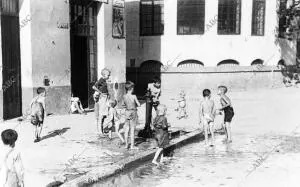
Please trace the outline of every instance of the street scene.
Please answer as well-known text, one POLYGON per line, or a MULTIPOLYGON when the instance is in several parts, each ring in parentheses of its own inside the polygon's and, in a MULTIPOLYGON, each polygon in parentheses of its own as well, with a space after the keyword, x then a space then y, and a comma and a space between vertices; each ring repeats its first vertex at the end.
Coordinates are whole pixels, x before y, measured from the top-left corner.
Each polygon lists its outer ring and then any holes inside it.
POLYGON ((292 187, 299 186, 298 177, 300 173, 300 120, 297 114, 300 109, 300 36, 300 1, 296 0, 129 0, 0 0, 1 10, 0 39, 0 80, 2 84, 0 91, 0 187, 63 187, 88 186, 92 187, 209 186, 248 187, 259 186, 292 187))

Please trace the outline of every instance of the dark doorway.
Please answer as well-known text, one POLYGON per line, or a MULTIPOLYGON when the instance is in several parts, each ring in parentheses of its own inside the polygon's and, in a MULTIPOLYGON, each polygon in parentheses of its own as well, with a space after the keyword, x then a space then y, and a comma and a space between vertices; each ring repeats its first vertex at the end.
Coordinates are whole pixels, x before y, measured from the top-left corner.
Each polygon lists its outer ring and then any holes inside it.
POLYGON ((21 102, 22 98, 21 89, 21 78, 20 55, 20 37, 18 9, 18 0, 1 0, 1 20, 2 58, 2 72, 3 80, 2 84, 3 96, 3 119, 9 119, 21 116, 22 114, 22 109, 21 102))
POLYGON ((73 95, 80 98, 82 102, 84 108, 93 108, 94 103, 92 97, 93 92, 92 88, 93 84, 97 81, 97 25, 98 3, 94 1, 86 0, 79 0, 70 2, 71 16, 70 22, 71 24, 71 83, 72 91, 73 95))

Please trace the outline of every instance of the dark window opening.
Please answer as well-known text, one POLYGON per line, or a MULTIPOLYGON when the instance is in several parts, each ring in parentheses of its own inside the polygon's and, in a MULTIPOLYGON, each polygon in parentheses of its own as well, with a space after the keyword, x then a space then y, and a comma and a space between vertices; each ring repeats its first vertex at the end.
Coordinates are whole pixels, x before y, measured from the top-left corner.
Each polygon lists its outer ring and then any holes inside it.
POLYGON ((286 9, 287 5, 287 0, 280 0, 279 10, 280 14, 279 13, 279 18, 278 37, 283 38, 285 37, 285 33, 287 26, 287 21, 286 17, 282 14, 287 8, 286 9))
POLYGON ((218 34, 240 34, 241 14, 241 0, 219 0, 218 13, 218 34))
POLYGON ((178 0, 177 3, 177 31, 178 35, 185 35, 202 34, 204 33, 205 15, 205 0, 178 0))
POLYGON ((142 36, 161 35, 164 33, 164 1, 162 0, 141 0, 140 5, 140 35, 142 36))
POLYGON ((230 60, 224 60, 218 63, 217 66, 225 66, 223 65, 230 66, 235 66, 239 65, 239 62, 238 62, 234 60, 228 59, 230 60))
POLYGON ((251 66, 256 65, 263 65, 263 63, 264 61, 260 59, 258 59, 254 60, 251 64, 251 66))
POLYGON ((203 67, 204 65, 205 64, 197 60, 186 60, 181 62, 177 65, 177 67, 181 67, 192 68, 203 67))

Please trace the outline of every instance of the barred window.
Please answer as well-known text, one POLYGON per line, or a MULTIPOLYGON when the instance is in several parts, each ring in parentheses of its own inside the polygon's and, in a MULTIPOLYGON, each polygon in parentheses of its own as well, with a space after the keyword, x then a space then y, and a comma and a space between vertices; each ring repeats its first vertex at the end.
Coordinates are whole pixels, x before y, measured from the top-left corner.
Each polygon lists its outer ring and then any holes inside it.
POLYGON ((177 3, 177 34, 180 35, 185 35, 202 34, 204 33, 205 15, 205 0, 178 0, 177 3))
POLYGON ((162 0, 141 0, 140 5, 140 35, 145 36, 158 35, 162 35, 164 32, 164 1, 162 0))
MULTIPOLYGON (((284 37, 285 29, 286 31, 287 20, 285 16, 280 15, 279 18, 279 25, 278 30, 279 34, 278 37, 282 38, 284 37)), ((287 4, 287 0, 279 0, 280 5, 279 6, 279 11, 282 12, 286 10, 287 4)))
POLYGON ((219 0, 218 13, 218 34, 240 34, 241 14, 241 0, 219 0))
POLYGON ((252 35, 263 36, 264 34, 265 16, 265 0, 253 0, 252 23, 252 35))

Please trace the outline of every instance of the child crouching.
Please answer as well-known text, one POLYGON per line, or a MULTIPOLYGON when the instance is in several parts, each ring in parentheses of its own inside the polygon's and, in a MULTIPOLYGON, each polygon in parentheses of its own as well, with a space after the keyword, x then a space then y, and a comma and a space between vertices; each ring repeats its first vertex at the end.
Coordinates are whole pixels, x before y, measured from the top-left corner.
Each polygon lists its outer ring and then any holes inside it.
POLYGON ((161 154, 160 161, 164 160, 163 159, 163 151, 165 147, 169 144, 168 124, 167 119, 165 116, 166 112, 167 109, 165 105, 161 105, 160 103, 157 108, 157 114, 153 122, 153 124, 155 131, 155 138, 157 142, 158 147, 152 162, 154 164, 159 165, 158 160, 158 158, 161 154))

